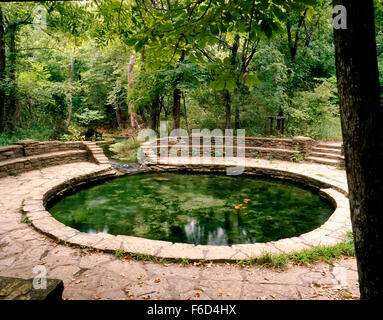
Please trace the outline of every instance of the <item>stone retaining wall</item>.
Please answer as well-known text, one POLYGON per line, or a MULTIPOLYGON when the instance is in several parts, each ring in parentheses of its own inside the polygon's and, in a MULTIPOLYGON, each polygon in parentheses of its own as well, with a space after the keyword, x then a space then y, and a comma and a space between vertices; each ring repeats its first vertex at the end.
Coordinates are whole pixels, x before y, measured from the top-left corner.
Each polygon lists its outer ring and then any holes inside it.
POLYGON ((310 153, 312 148, 317 143, 313 139, 305 137, 295 137, 291 139, 285 138, 279 138, 245 137, 245 146, 237 145, 237 137, 217 137, 189 136, 191 137, 163 138, 154 140, 141 144, 142 150, 148 157, 163 154, 169 154, 178 156, 226 156, 231 155, 235 157, 242 154, 249 158, 272 158, 278 160, 292 161, 292 155, 300 155, 304 157, 310 153), (205 145, 210 141, 211 146, 210 149, 205 145), (198 142, 200 145, 198 148, 198 142), (226 142, 228 146, 225 146, 226 142))
POLYGON ((16 175, 22 172, 38 169, 45 167, 75 162, 87 161, 94 162, 98 164, 109 164, 108 160, 103 153, 102 149, 93 142, 80 141, 70 142, 52 141, 40 142, 33 140, 19 140, 13 145, 0 147, 0 178, 10 175, 16 175))
POLYGON ((18 157, 22 157, 24 155, 23 151, 23 147, 18 145, 11 145, 9 146, 0 146, 0 161, 3 161, 16 158, 18 157))
POLYGON ((63 151, 72 150, 85 150, 87 146, 80 141, 71 142, 51 141, 47 141, 41 142, 33 140, 22 140, 14 143, 16 145, 22 147, 24 156, 30 156, 43 154, 63 151))

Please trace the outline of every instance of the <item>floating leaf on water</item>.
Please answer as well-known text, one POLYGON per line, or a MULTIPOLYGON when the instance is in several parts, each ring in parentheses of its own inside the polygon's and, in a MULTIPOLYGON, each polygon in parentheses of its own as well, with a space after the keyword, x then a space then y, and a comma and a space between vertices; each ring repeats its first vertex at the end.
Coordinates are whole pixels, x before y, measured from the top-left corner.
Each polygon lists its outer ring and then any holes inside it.
POLYGON ((157 177, 153 178, 154 180, 159 181, 169 181, 169 179, 168 178, 160 177, 157 177))

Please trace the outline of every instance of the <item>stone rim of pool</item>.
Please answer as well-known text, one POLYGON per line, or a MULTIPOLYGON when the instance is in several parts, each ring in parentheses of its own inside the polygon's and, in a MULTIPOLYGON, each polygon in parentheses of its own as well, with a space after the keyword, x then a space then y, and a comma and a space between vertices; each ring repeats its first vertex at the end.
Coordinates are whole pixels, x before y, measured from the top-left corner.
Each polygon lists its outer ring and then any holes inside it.
MULTIPOLYGON (((299 183, 318 190, 320 196, 331 202, 335 209, 327 221, 318 228, 297 237, 283 239, 264 243, 244 244, 237 244, 229 246, 197 245, 156 240, 120 235, 116 236, 104 233, 92 234, 84 233, 65 225, 53 218, 46 208, 47 204, 68 191, 112 178, 116 175, 116 171, 106 168, 90 174, 76 177, 63 183, 49 186, 44 190, 39 191, 31 198, 24 201, 23 210, 32 226, 39 231, 59 241, 76 246, 85 247, 107 252, 114 252, 118 250, 131 253, 146 255, 169 259, 181 259, 215 261, 234 261, 257 257, 267 252, 272 253, 289 253, 298 251, 318 245, 333 245, 343 241, 347 232, 351 231, 349 212, 349 202, 345 195, 346 191, 323 178, 315 178, 307 174, 297 173, 292 170, 258 167, 247 167, 245 171, 246 175, 267 176, 278 179, 299 183)), ((221 172, 225 170, 226 166, 212 165, 197 165, 164 167, 161 171, 184 171, 210 173, 221 172)))

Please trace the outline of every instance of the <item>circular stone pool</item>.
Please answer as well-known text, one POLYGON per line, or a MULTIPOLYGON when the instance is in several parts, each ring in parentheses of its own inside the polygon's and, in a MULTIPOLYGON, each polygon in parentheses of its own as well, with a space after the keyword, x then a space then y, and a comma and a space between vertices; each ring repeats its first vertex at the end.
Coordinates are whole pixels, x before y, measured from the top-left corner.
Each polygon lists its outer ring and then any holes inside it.
POLYGON ((206 245, 227 245, 274 241, 280 239, 294 237, 310 231, 322 225, 335 210, 315 192, 288 182, 257 177, 241 176, 234 177, 216 174, 168 173, 146 173, 120 177, 80 191, 64 198, 52 206, 49 210, 53 217, 65 224, 80 231, 93 234, 103 232, 115 235, 127 235, 157 240, 206 245))

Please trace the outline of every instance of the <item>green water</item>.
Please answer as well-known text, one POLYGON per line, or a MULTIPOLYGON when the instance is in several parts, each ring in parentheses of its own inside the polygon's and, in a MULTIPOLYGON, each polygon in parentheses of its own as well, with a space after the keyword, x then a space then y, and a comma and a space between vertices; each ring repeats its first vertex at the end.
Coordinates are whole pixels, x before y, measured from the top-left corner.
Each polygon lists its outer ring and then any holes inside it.
POLYGON ((159 240, 197 244, 226 245, 245 243, 266 242, 299 235, 314 229, 326 221, 333 211, 332 207, 313 192, 289 183, 252 177, 240 176, 232 177, 223 175, 163 173, 161 174, 140 174, 122 177, 80 191, 61 200, 50 209, 50 213, 59 221, 82 232, 93 233, 104 232, 116 235, 127 235, 159 240))

